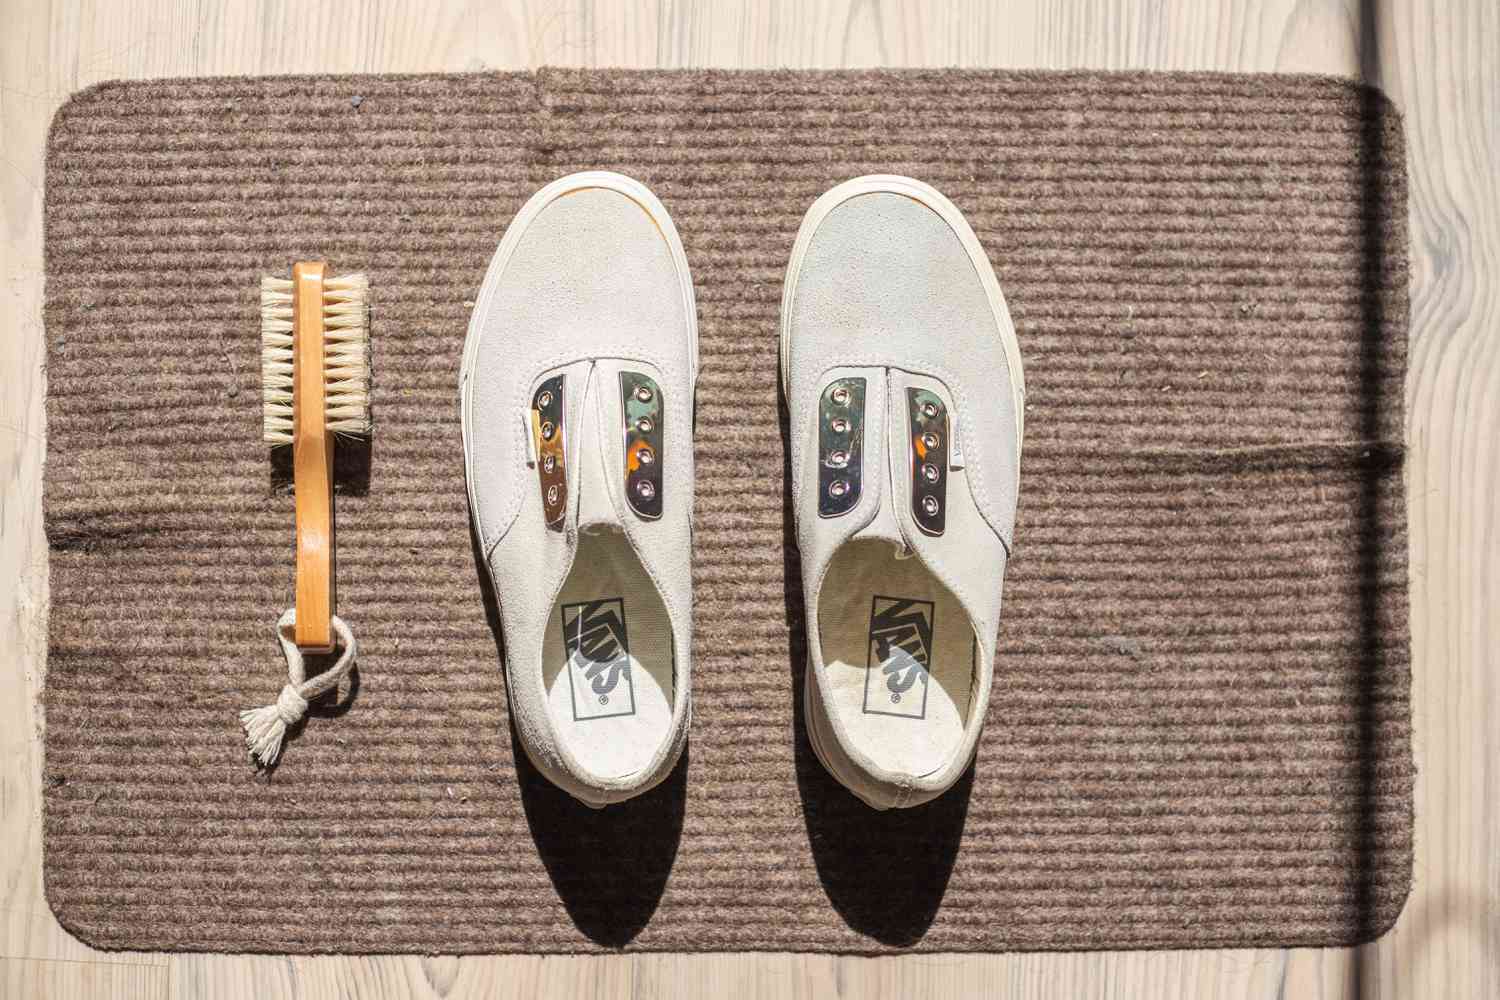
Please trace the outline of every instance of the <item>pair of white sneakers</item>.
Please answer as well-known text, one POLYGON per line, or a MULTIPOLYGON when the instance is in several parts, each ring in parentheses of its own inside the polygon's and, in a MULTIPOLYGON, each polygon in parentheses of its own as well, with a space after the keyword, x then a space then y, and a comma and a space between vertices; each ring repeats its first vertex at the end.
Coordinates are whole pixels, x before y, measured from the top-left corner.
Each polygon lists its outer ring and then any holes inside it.
MULTIPOLYGON (((805 709, 811 745, 829 773, 877 809, 921 804, 951 787, 972 760, 989 699, 1001 600, 1019 483, 1024 384, 1015 331, 993 270, 972 230, 952 203, 928 185, 900 176, 866 176, 838 185, 816 201, 802 223, 787 267, 781 312, 780 368, 790 421, 792 485, 808 627, 805 709)), ((681 241, 663 205, 644 185, 616 173, 586 172, 558 179, 532 197, 507 229, 486 274, 468 329, 461 376, 463 433, 471 516, 503 619, 507 688, 520 743, 539 771, 579 800, 598 807, 639 795, 669 775, 686 741, 690 715, 694 403, 698 356, 694 287, 681 241)))

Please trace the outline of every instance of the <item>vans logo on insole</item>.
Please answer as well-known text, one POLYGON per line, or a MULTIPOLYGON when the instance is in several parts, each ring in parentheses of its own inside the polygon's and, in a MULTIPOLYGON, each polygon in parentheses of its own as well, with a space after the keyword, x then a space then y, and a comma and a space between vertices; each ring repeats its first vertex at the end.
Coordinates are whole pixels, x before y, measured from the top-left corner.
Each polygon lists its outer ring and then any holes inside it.
POLYGON ((574 717, 578 721, 635 714, 635 708, 628 637, 623 600, 619 597, 563 605, 562 627, 574 717))
POLYGON ((869 630, 869 643, 863 709, 867 713, 922 719, 925 714, 934 625, 934 603, 922 600, 874 595, 869 630))

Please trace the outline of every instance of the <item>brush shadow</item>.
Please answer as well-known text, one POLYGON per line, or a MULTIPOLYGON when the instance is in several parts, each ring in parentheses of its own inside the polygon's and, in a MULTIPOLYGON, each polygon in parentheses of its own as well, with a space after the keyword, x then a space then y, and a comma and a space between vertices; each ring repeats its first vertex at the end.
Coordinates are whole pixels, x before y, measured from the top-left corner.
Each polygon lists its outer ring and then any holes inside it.
MULTIPOLYGON (((366 496, 370 487, 373 446, 371 436, 347 437, 339 435, 334 449, 333 489, 336 495, 366 496)), ((288 445, 278 445, 269 448, 270 489, 274 492, 288 491, 294 487, 293 448, 288 445)))
MULTIPOLYGON (((679 848, 684 822, 690 744, 668 777, 656 787, 635 798, 600 809, 590 808, 550 782, 527 758, 510 709, 507 678, 507 709, 510 716, 511 746, 524 813, 539 856, 560 899, 576 927, 594 943, 606 947, 625 947, 645 928, 658 907, 679 848)), ((505 654, 503 631, 496 598, 471 517, 469 521, 470 541, 487 620, 502 664, 505 654)))
POLYGON ((813 859, 821 884, 833 907, 850 928, 885 945, 901 947, 917 944, 931 927, 945 895, 959 851, 974 779, 973 762, 953 787, 929 803, 911 808, 880 811, 867 806, 827 772, 812 750, 807 729, 804 700, 807 663, 806 612, 791 485, 790 420, 784 394, 780 400, 780 426, 783 448, 783 539, 784 599, 789 642, 789 672, 793 701, 796 776, 813 859))

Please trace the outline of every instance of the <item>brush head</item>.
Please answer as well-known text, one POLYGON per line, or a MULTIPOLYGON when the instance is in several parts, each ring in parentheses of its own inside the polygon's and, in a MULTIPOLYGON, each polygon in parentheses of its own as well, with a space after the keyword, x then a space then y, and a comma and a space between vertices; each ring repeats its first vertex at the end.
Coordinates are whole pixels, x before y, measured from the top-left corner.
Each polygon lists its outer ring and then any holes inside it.
MULTIPOLYGON (((366 435, 370 432, 369 391, 368 281, 363 273, 324 279, 323 292, 325 416, 328 428, 336 434, 366 435)), ((261 283, 263 438, 273 445, 292 444, 294 425, 293 398, 293 284, 290 279, 263 277, 261 283)))

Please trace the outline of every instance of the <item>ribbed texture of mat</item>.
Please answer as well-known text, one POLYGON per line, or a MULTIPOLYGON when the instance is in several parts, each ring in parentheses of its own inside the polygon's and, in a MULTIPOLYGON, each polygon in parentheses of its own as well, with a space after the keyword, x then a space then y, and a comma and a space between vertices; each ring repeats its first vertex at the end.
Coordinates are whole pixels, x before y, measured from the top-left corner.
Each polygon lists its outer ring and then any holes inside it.
POLYGON ((103 85, 68 103, 52 128, 46 187, 47 462, 45 495, 52 596, 46 706, 45 870, 48 899, 69 929, 104 947, 272 951, 568 951, 625 945, 647 949, 968 950, 1348 944, 1391 924, 1410 886, 1412 810, 1402 404, 1407 316, 1404 152, 1399 120, 1380 97, 1347 83, 1305 77, 990 73, 543 73, 531 75, 194 80, 103 85), (988 724, 974 769, 951 794, 913 811, 874 815, 823 773, 800 722, 803 622, 775 377, 782 272, 802 213, 831 184, 864 172, 906 173, 935 184, 965 212, 993 261, 1019 331, 1029 390, 1021 501, 988 724), (582 168, 620 169, 653 187, 680 228, 697 287, 702 349, 697 438, 695 709, 688 759, 662 788, 631 804, 594 813, 541 781, 512 746, 501 669, 467 527, 456 379, 470 305, 495 245, 524 198, 549 179, 582 168), (340 608, 362 643, 356 692, 308 721, 269 780, 251 769, 234 714, 274 698, 285 677, 272 626, 293 595, 292 501, 259 436, 257 281, 304 257, 372 278, 375 430, 365 490, 358 467, 337 503, 340 608))

